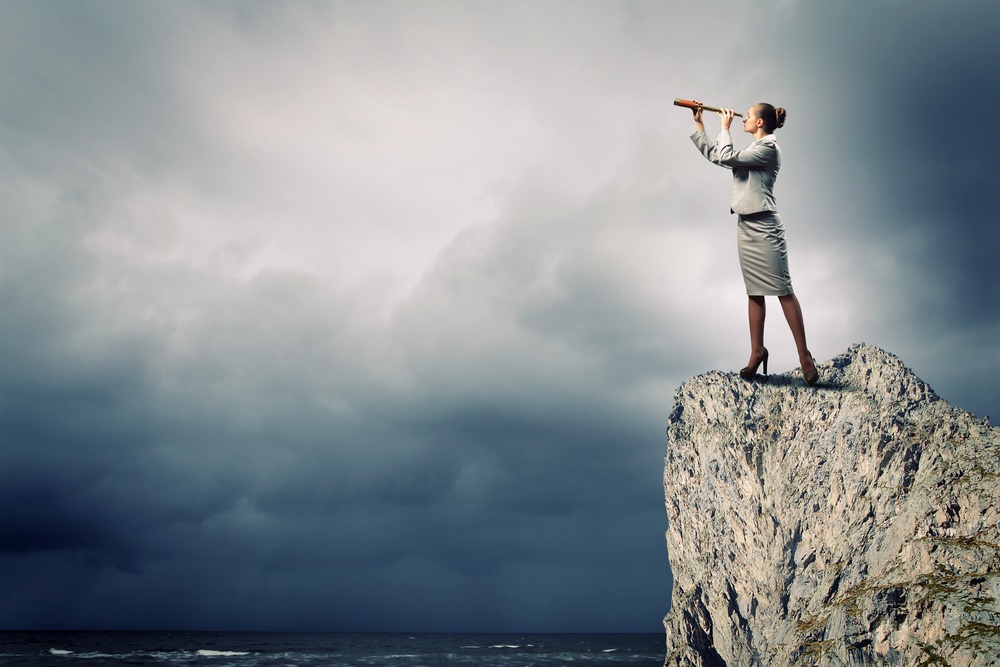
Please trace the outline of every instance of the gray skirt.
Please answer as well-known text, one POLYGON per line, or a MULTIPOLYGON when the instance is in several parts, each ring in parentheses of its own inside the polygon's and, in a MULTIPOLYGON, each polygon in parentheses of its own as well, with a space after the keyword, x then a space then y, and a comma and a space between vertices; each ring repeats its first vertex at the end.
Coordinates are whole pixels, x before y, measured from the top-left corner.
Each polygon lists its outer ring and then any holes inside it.
POLYGON ((787 258, 787 251, 783 225, 777 212, 766 211, 749 215, 740 215, 738 223, 738 252, 747 294, 751 296, 786 295, 793 293, 787 258))

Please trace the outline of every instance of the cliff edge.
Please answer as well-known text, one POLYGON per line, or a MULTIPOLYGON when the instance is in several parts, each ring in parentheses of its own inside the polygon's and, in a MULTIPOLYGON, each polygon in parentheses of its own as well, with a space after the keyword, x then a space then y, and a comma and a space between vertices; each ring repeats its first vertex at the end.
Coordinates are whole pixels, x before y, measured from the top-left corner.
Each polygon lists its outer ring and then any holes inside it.
POLYGON ((799 372, 769 377, 766 382, 744 382, 734 373, 711 372, 688 380, 677 391, 669 422, 664 474, 668 549, 674 580, 671 610, 666 618, 666 667, 759 667, 805 665, 936 665, 985 667, 1000 664, 1000 429, 943 401, 895 356, 871 345, 853 345, 847 352, 820 366, 821 385, 806 387, 799 372))

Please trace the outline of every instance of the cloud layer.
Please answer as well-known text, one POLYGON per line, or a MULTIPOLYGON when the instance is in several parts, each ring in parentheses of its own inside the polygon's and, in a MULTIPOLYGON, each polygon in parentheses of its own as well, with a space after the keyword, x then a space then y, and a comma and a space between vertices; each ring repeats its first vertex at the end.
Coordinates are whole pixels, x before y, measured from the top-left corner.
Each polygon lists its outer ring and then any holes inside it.
MULTIPOLYGON (((670 599, 660 477, 672 391, 685 377, 714 368, 738 369, 746 357, 745 304, 727 207, 729 176, 701 159, 689 142, 690 117, 669 104, 675 95, 742 107, 767 98, 790 109, 778 197, 789 232, 792 271, 816 357, 826 359, 862 339, 896 352, 949 401, 983 415, 999 413, 995 178, 1000 132, 983 114, 1000 103, 999 10, 991 3, 761 4, 696 11, 673 3, 248 2, 216 3, 4 2, 0 5, 2 186, 0 566, 4 626, 360 630, 656 631, 670 599)), ((773 315, 768 331, 773 365, 797 365, 785 323, 773 315)))

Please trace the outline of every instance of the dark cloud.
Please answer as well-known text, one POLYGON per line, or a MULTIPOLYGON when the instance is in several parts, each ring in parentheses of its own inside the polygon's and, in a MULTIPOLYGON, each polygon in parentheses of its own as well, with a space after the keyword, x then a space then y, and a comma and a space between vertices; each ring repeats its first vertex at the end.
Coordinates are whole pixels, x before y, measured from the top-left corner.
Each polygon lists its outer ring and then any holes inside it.
MULTIPOLYGON (((904 356, 949 400, 978 410, 996 410, 995 369, 976 364, 996 351, 995 281, 990 281, 985 240, 992 239, 988 154, 958 148, 997 146, 995 132, 954 139, 941 107, 897 116, 896 109, 982 81, 975 104, 993 104, 998 86, 988 62, 997 11, 972 2, 941 32, 942 10, 920 4, 889 28, 889 5, 874 5, 863 24, 846 8, 775 4, 767 22, 739 9, 700 17, 660 4, 263 3, 140 5, 5 1, 2 7, 2 193, 0 559, 5 626, 380 630, 657 630, 669 596, 660 477, 671 391, 688 375, 743 362, 746 309, 727 212, 728 181, 689 146, 690 117, 668 105, 672 95, 748 103, 776 95, 793 111, 782 138, 786 162, 779 191, 813 346, 831 356, 858 339, 878 343, 904 356), (732 26, 732 40, 708 50, 691 22, 732 26), (884 86, 893 92, 862 108, 835 115, 844 99, 867 99, 884 86), (939 360, 942 341, 960 342, 961 356, 939 360), (860 31, 867 39, 847 50, 844 40, 860 31)), ((775 365, 795 363, 771 329, 775 365)))
MULTIPOLYGON (((992 37, 1000 27, 1000 11, 993 3, 972 2, 953 12, 935 3, 919 2, 900 13, 890 5, 877 5, 865 12, 873 27, 859 30, 858 38, 848 50, 821 37, 816 49, 823 55, 839 59, 845 68, 866 73, 843 82, 830 109, 830 119, 849 126, 852 141, 865 146, 852 176, 869 181, 867 187, 879 192, 877 213, 880 223, 863 225, 876 234, 882 251, 908 267, 903 278, 912 286, 912 299, 920 310, 935 310, 936 328, 949 328, 948 322, 961 321, 970 326, 993 325, 1000 300, 1000 288, 994 277, 998 262, 989 248, 1000 242, 1000 226, 986 223, 997 214, 988 194, 994 188, 995 170, 986 169, 977 153, 1000 151, 1000 125, 980 122, 979 113, 1000 105, 1000 45, 992 37)), ((842 16, 854 9, 847 3, 818 12, 817 25, 829 13, 842 16)))

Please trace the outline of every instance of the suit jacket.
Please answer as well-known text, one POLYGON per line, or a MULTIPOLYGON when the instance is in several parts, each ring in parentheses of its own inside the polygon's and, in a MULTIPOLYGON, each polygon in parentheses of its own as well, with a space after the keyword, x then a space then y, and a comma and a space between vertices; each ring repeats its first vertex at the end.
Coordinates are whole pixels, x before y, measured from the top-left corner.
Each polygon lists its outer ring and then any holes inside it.
POLYGON ((781 154, 773 133, 752 143, 744 150, 734 152, 732 139, 729 131, 724 129, 719 135, 716 144, 709 143, 706 131, 699 131, 690 136, 692 140, 706 158, 714 163, 732 170, 734 179, 731 202, 731 212, 746 215, 766 211, 777 211, 773 190, 774 185, 781 161, 781 154))

